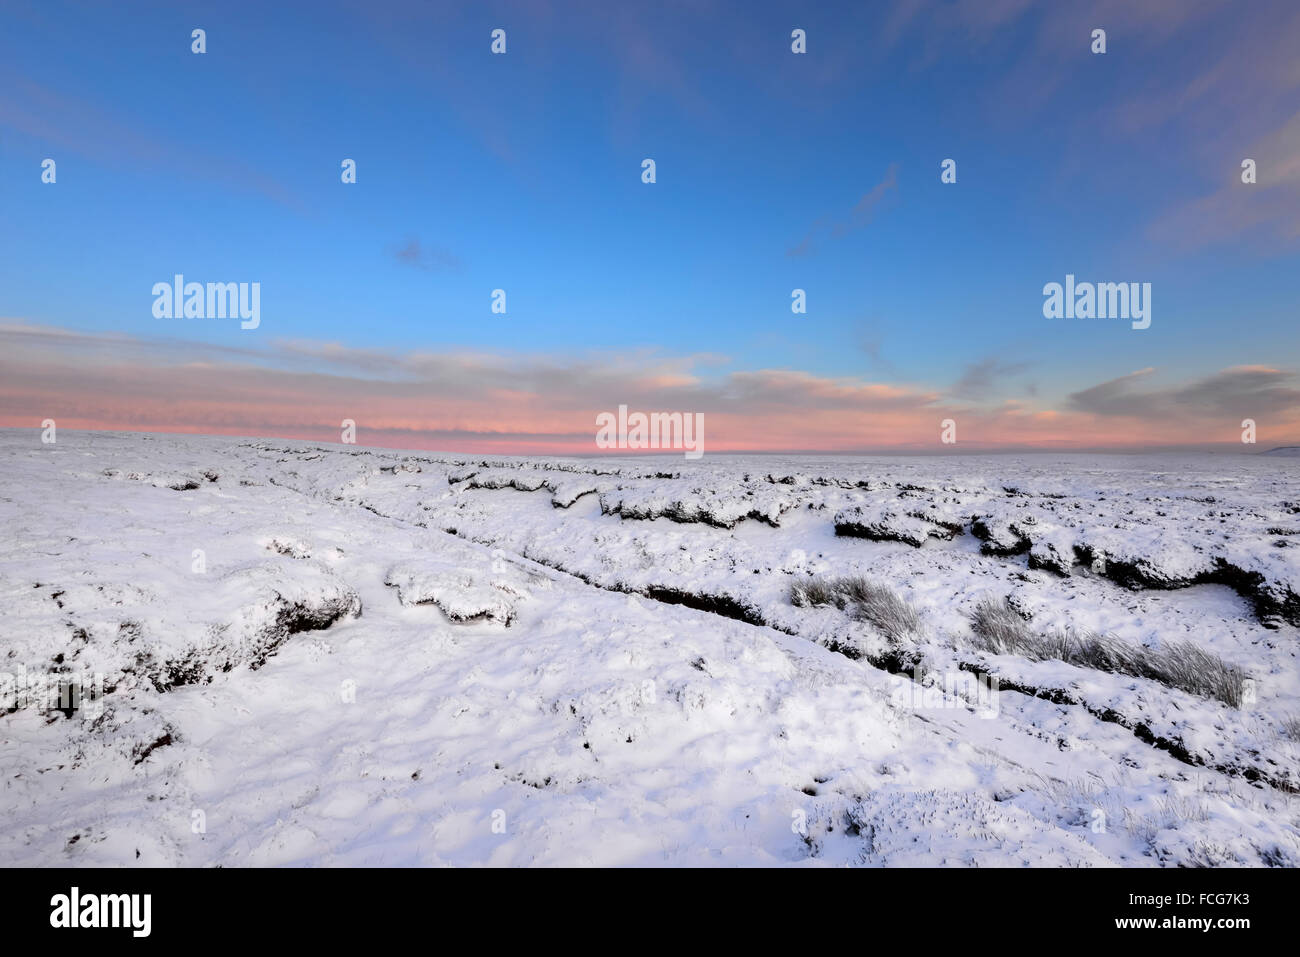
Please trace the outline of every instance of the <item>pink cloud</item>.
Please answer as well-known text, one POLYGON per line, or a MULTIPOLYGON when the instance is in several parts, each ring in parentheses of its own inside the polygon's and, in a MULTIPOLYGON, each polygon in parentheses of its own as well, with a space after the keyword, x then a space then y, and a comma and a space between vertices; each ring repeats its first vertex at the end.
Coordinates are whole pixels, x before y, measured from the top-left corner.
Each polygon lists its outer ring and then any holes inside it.
POLYGON ((116 334, 91 334, 14 322, 0 322, 0 426, 32 428, 51 417, 63 428, 258 435, 337 441, 343 419, 355 420, 361 444, 464 452, 595 454, 596 415, 627 404, 632 410, 705 413, 709 451, 854 450, 966 451, 994 448, 1069 448, 1215 445, 1239 442, 1241 418, 1255 418, 1261 445, 1289 443, 1300 436, 1300 390, 1292 373, 1266 365, 1234 367, 1197 380, 1160 384, 1156 370, 1133 371, 1072 394, 1054 405, 1016 400, 980 405, 962 398, 953 391, 848 378, 828 378, 786 368, 705 374, 720 358, 638 354, 571 357, 436 353, 405 355, 353 349, 341 344, 279 343, 261 349, 220 347, 172 340, 143 341, 116 334), (940 445, 941 421, 950 418, 957 422, 957 448, 940 445))

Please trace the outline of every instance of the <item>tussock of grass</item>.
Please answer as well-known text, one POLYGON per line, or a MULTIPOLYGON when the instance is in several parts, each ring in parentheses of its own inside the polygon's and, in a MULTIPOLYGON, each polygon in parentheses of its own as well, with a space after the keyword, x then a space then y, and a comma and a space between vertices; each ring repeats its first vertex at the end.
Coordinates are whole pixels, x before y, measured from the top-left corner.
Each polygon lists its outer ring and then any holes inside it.
POLYGON ((1161 830, 1199 823, 1209 820, 1210 808, 1205 801, 1196 797, 1171 794, 1158 798, 1149 813, 1142 813, 1124 803, 1129 786, 1120 779, 1109 785, 1098 777, 1055 779, 1035 772, 1036 788, 1051 803, 1066 811, 1084 812, 1082 820, 1094 825, 1099 822, 1091 816, 1096 811, 1102 812, 1101 822, 1107 827, 1119 827, 1144 845, 1152 845, 1161 830))
POLYGON ((890 589, 882 585, 863 583, 865 587, 857 590, 850 595, 851 606, 850 614, 857 619, 867 621, 890 639, 901 640, 904 636, 917 634, 920 630, 920 616, 914 608, 890 589))
POLYGON ((1177 688, 1202 696, 1215 698, 1234 707, 1241 707, 1247 674, 1238 666, 1227 664, 1219 657, 1190 642, 1171 643, 1158 651, 1139 649, 1138 668, 1147 671, 1142 677, 1153 677, 1177 688))
POLYGON ((914 636, 920 631, 921 621, 917 611, 888 586, 857 576, 834 578, 810 578, 795 583, 791 589, 790 600, 797 607, 833 606, 846 612, 852 618, 869 623, 889 639, 899 641, 909 635, 914 636))
POLYGON ((1160 831, 1167 829, 1176 829, 1190 823, 1201 823, 1209 818, 1209 810, 1205 803, 1189 799, 1171 796, 1158 799, 1155 814, 1141 814, 1127 807, 1123 808, 1123 825, 1126 831, 1148 847, 1154 843, 1160 831))
POLYGON ((797 607, 815 607, 831 605, 840 608, 844 608, 844 602, 835 586, 839 579, 820 579, 810 578, 796 583, 791 587, 790 601, 797 607))
POLYGON ((984 600, 977 605, 970 620, 979 646, 990 653, 1018 655, 1034 661, 1056 660, 1105 672, 1123 674, 1151 680, 1203 697, 1213 698, 1234 707, 1240 707, 1244 692, 1246 675, 1240 667, 1226 663, 1219 657, 1190 642, 1172 642, 1159 649, 1151 649, 1092 632, 1079 633, 1068 630, 1038 631, 1004 599, 1000 601, 984 600))
POLYGON ((1292 741, 1296 741, 1300 742, 1300 716, 1293 714, 1288 714, 1281 719, 1281 728, 1283 735, 1292 741))
POLYGON ((995 602, 985 599, 978 604, 971 615, 972 628, 979 639, 984 650, 998 654, 1015 654, 1023 656, 1034 640, 1034 636, 1025 620, 1006 600, 995 602))

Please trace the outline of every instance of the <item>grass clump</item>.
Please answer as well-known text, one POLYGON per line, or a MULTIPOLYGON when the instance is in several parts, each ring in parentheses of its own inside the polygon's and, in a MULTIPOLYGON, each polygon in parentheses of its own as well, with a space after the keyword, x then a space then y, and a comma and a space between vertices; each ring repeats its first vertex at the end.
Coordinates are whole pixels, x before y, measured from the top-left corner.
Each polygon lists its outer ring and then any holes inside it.
POLYGON ((845 605, 836 587, 837 579, 826 579, 810 578, 796 583, 791 587, 790 600, 796 607, 816 607, 832 605, 842 609, 845 605))
POLYGON ((1281 719, 1281 727, 1283 735, 1292 741, 1300 742, 1300 715, 1288 714, 1281 719))
POLYGON ((1056 660, 1096 670, 1152 680, 1201 697, 1213 698, 1233 707, 1241 707, 1247 676, 1239 666, 1226 663, 1218 656, 1189 641, 1171 642, 1156 650, 1124 641, 1109 635, 1058 629, 1044 632, 1034 628, 1004 597, 1001 601, 982 600, 971 613, 971 625, 979 647, 990 653, 1015 655, 1035 661, 1056 660))
POLYGON ((790 600, 796 607, 817 607, 832 606, 844 611, 853 619, 867 622, 891 640, 898 641, 909 635, 916 635, 921 630, 921 619, 917 610, 886 585, 857 576, 833 578, 810 578, 795 583, 791 589, 790 600))

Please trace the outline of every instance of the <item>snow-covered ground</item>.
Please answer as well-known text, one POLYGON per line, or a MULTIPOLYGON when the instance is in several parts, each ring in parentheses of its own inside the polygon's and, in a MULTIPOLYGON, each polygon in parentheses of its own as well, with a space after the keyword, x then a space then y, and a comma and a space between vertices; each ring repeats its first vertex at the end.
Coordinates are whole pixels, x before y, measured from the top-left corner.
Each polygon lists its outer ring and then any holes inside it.
POLYGON ((1295 457, 1242 455, 905 457, 477 458, 288 441, 61 431, 51 446, 34 430, 0 432, 0 696, 0 864, 173 865, 652 865, 1295 865, 1300 863, 1300 484, 1295 457), (971 629, 976 605, 1006 599, 1036 632, 1095 632, 1155 653, 1187 641, 1245 673, 1239 707, 1132 673, 989 652, 971 629), (793 585, 849 577, 886 585, 916 613, 900 633, 829 604, 793 603, 793 585), (61 702, 35 692, 58 681, 85 691, 61 702))

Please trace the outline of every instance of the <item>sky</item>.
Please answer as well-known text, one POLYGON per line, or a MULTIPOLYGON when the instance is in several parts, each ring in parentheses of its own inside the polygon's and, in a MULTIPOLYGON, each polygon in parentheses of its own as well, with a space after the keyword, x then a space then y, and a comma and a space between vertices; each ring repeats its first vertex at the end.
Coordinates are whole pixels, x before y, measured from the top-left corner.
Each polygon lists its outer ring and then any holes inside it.
POLYGON ((931 0, 867 3, 362 2, 170 4, 4 0, 0 27, 0 426, 177 431, 339 440, 342 420, 354 420, 359 445, 502 453, 595 454, 596 415, 619 408, 704 415, 708 450, 934 451, 1241 446, 1243 419, 1255 421, 1259 449, 1300 441, 1300 5, 1291 2, 931 0), (1045 318, 1044 285, 1076 281, 1150 283, 1151 326, 1135 330, 1126 319, 1045 318), (154 287, 179 273, 188 281, 259 283, 259 320, 156 316, 154 287), (806 313, 791 312, 792 290, 805 290, 806 313), (1244 158, 1256 161, 1256 182, 1242 183, 1244 158), (356 161, 356 183, 342 182, 343 160, 356 161), (956 182, 941 181, 944 160, 956 161, 956 182), (805 31, 806 53, 792 51, 793 30, 805 31), (505 53, 491 52, 495 29, 505 30, 505 53), (1095 29, 1105 29, 1106 52, 1093 53, 1095 29), (496 289, 505 290, 505 314, 491 311, 496 289), (643 160, 655 160, 655 182, 643 182, 643 160))

